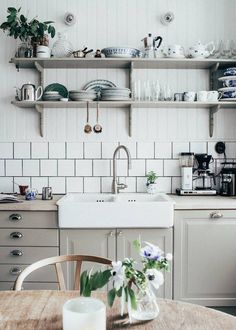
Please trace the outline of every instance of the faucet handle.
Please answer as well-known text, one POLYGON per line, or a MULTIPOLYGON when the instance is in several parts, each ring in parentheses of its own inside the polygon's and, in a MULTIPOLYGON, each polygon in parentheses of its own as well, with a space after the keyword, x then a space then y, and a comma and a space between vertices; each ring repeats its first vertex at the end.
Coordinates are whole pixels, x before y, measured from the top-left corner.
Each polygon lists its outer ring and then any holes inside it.
POLYGON ((122 183, 118 183, 117 185, 117 189, 120 190, 126 189, 128 186, 127 184, 122 183))

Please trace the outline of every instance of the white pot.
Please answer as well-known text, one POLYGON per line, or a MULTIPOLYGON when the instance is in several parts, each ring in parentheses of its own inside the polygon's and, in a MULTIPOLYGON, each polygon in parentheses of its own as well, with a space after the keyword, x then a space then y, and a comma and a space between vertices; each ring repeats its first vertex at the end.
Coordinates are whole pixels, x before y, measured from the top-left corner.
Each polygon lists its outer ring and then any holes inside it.
POLYGON ((157 183, 153 183, 151 184, 147 184, 147 193, 152 194, 158 193, 157 192, 157 183))
POLYGON ((49 47, 41 45, 38 45, 37 48, 36 54, 37 58, 50 58, 51 56, 51 52, 49 47))

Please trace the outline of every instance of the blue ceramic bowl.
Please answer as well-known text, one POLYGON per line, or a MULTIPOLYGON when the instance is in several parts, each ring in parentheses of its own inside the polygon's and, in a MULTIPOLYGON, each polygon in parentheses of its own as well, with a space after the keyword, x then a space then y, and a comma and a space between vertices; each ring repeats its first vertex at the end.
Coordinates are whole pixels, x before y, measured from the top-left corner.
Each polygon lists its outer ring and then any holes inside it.
POLYGON ((223 93, 222 97, 225 98, 235 98, 236 96, 236 91, 234 90, 232 91, 227 91, 223 92, 223 93))
POLYGON ((230 67, 232 68, 227 68, 224 72, 224 76, 229 76, 236 75, 236 67, 230 67))
POLYGON ((121 58, 127 58, 140 57, 140 52, 138 49, 125 47, 109 47, 107 48, 103 48, 101 52, 106 56, 104 57, 121 58))
POLYGON ((225 80, 223 84, 224 87, 236 87, 236 80, 225 80))

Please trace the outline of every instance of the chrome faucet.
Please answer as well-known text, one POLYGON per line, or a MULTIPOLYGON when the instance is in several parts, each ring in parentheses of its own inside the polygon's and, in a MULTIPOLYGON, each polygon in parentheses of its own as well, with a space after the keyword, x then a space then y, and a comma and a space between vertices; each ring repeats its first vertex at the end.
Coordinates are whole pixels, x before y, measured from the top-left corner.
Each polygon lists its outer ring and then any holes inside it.
POLYGON ((115 194, 119 193, 119 191, 128 187, 126 184, 120 183, 117 182, 117 166, 116 157, 119 150, 122 149, 124 150, 127 156, 127 176, 129 173, 130 168, 131 170, 131 157, 129 149, 123 145, 119 145, 115 150, 113 156, 113 174, 112 189, 112 193, 115 194))

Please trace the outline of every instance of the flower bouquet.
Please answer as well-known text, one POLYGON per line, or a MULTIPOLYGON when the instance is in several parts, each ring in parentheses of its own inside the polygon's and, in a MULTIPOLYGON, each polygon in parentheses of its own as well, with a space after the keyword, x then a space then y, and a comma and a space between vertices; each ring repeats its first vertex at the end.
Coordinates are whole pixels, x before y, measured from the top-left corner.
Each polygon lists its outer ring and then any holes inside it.
POLYGON ((159 313, 159 309, 156 300, 156 293, 159 288, 164 282, 164 277, 161 270, 169 270, 169 262, 172 258, 171 253, 164 256, 164 252, 158 247, 145 241, 145 246, 142 247, 140 241, 136 240, 133 243, 141 258, 141 268, 136 266, 137 262, 132 259, 126 258, 122 261, 112 262, 112 267, 103 271, 99 271, 94 273, 85 271, 82 273, 80 281, 81 295, 90 296, 92 291, 101 288, 110 282, 112 283, 112 288, 107 292, 108 304, 111 308, 116 297, 120 298, 121 308, 121 315, 124 315, 125 306, 127 305, 130 323, 131 323, 133 319, 140 320, 149 320, 155 318, 159 313))

